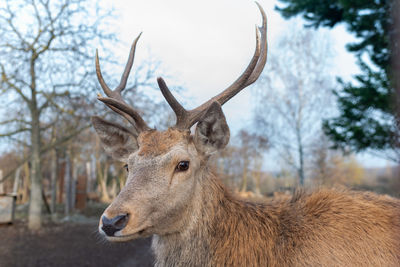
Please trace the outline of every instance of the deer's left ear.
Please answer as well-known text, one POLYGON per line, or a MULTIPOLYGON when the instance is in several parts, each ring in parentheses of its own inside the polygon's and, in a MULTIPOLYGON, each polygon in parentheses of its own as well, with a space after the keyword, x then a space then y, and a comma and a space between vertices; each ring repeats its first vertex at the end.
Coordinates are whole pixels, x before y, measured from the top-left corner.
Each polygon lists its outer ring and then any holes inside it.
POLYGON ((92 123, 98 135, 103 146, 107 153, 115 159, 123 162, 127 162, 129 155, 138 149, 137 138, 137 134, 119 125, 105 120, 96 116, 92 116, 92 123))
POLYGON ((230 132, 223 112, 219 103, 215 101, 212 103, 203 116, 199 121, 196 127, 194 140, 196 148, 205 154, 210 155, 218 150, 222 149, 228 144, 230 136, 230 132))

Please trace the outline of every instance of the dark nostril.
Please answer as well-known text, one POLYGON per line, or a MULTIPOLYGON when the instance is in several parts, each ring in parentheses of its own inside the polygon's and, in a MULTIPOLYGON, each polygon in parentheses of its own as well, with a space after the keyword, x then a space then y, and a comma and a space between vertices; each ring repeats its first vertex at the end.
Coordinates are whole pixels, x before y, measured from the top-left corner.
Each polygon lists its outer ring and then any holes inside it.
POLYGON ((123 215, 118 215, 113 218, 110 219, 105 216, 102 217, 102 224, 103 224, 101 228, 105 232, 107 236, 113 236, 115 232, 116 232, 123 229, 126 226, 129 219, 129 215, 127 214, 121 214, 123 215))
POLYGON ((115 227, 121 230, 122 229, 126 226, 127 222, 128 222, 129 216, 128 214, 123 214, 125 215, 120 215, 114 218, 115 221, 114 222, 115 227))

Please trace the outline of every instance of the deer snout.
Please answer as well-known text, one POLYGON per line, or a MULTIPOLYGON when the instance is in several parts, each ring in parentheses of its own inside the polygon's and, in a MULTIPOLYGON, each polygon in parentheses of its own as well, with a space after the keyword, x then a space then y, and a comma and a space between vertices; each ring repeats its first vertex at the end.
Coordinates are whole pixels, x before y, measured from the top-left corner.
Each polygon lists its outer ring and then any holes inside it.
POLYGON ((116 216, 112 218, 109 218, 104 215, 102 217, 102 224, 101 228, 107 236, 114 236, 115 232, 122 230, 127 225, 129 218, 129 214, 122 214, 116 216))

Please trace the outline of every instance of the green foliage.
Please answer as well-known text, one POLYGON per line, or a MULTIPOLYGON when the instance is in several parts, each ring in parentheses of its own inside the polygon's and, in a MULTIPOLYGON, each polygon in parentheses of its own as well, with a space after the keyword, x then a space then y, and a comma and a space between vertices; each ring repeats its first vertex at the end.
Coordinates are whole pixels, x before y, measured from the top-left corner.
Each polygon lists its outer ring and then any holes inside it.
POLYGON ((281 0, 279 1, 288 5, 285 7, 277 8, 286 19, 296 15, 302 14, 304 19, 310 23, 306 26, 313 27, 333 27, 340 23, 346 24, 348 31, 355 34, 359 41, 348 45, 347 49, 360 55, 366 52, 373 63, 384 69, 389 65, 389 46, 390 14, 391 0, 296 0, 281 0))
POLYGON ((335 141, 336 147, 349 147, 357 151, 368 148, 375 149, 391 149, 392 138, 396 130, 392 120, 391 100, 390 95, 389 86, 384 72, 373 72, 367 65, 360 63, 363 74, 356 75, 355 78, 362 86, 354 86, 350 83, 346 83, 339 79, 338 80, 341 85, 341 90, 334 92, 337 97, 340 114, 338 117, 324 121, 323 127, 326 134, 335 141))
POLYGON ((326 133, 335 143, 336 147, 349 147, 358 151, 368 149, 392 149, 396 147, 394 140, 397 130, 394 125, 395 110, 393 101, 394 89, 390 80, 390 45, 392 30, 390 12, 393 1, 387 0, 279 0, 287 6, 277 8, 286 19, 300 14, 308 22, 307 27, 333 27, 340 23, 344 23, 348 31, 358 38, 356 42, 347 45, 348 51, 355 53, 362 73, 355 76, 355 82, 345 82, 339 79, 341 89, 335 92, 338 101, 340 113, 338 117, 326 120, 323 126, 326 133))

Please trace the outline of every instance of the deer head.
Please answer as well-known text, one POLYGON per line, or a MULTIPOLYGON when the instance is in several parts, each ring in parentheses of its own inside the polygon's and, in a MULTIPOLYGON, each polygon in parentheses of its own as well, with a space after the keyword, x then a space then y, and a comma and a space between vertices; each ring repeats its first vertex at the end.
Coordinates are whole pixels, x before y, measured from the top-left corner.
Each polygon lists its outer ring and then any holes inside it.
POLYGON ((105 211, 100 219, 99 230, 109 241, 124 241, 154 234, 165 235, 180 231, 186 222, 184 215, 188 213, 196 190, 196 186, 206 169, 209 156, 226 146, 229 140, 229 128, 222 110, 221 106, 243 89, 256 81, 263 69, 267 58, 266 23, 266 16, 261 6, 257 4, 262 15, 263 21, 261 27, 256 28, 256 48, 253 56, 248 66, 235 82, 222 92, 193 110, 187 110, 175 99, 162 78, 157 79, 160 90, 176 115, 176 125, 164 131, 158 131, 150 128, 141 117, 138 112, 124 101, 121 94, 125 87, 129 73, 133 63, 136 45, 140 35, 134 40, 130 53, 120 84, 112 91, 106 84, 102 76, 97 51, 96 55, 96 71, 99 82, 107 97, 98 96, 98 99, 129 121, 132 127, 129 129, 96 116, 91 118, 93 125, 107 153, 126 164, 128 171, 128 178, 124 187, 116 198, 105 211), (190 127, 197 123, 195 133, 191 136, 190 127))

